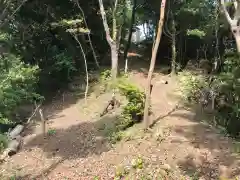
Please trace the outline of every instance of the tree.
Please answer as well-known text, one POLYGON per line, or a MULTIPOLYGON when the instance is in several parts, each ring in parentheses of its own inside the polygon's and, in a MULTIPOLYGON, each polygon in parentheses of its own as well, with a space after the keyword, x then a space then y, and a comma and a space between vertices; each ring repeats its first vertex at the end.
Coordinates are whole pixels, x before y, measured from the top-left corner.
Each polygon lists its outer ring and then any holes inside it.
POLYGON ((144 118, 145 128, 148 128, 149 124, 149 112, 150 100, 151 82, 154 69, 156 60, 157 53, 161 38, 162 34, 162 29, 164 24, 164 20, 165 10, 166 0, 162 0, 160 10, 160 15, 159 19, 158 28, 157 34, 153 49, 152 54, 151 60, 150 62, 150 66, 148 74, 147 83, 145 94, 145 98, 144 114, 144 118))
MULTIPOLYGON (((93 53, 93 55, 97 68, 100 68, 100 66, 97 59, 97 56, 93 47, 92 42, 90 35, 90 33, 87 33, 89 44, 90 42, 90 46, 93 53)), ((77 0, 76 2, 79 9, 81 11, 83 20, 86 28, 89 29, 88 26, 88 25, 86 21, 85 14, 79 3, 79 1, 77 0)))
POLYGON ((128 40, 126 46, 124 50, 124 59, 126 62, 126 66, 127 64, 127 53, 130 47, 131 43, 133 28, 133 26, 135 22, 135 18, 136 10, 137 0, 133 0, 132 12, 130 26, 129 24, 129 29, 128 40))
POLYGON ((113 23, 112 36, 111 38, 109 27, 107 21, 106 14, 102 0, 99 0, 100 11, 102 18, 104 29, 106 34, 106 38, 111 50, 111 59, 112 69, 111 67, 112 73, 112 78, 115 79, 116 79, 118 70, 118 54, 117 41, 116 43, 117 37, 117 33, 116 10, 118 2, 118 0, 115 0, 113 14, 113 23))
POLYGON ((221 5, 226 18, 230 26, 230 27, 235 39, 237 47, 237 51, 240 52, 240 20, 240 4, 239 0, 236 0, 230 1, 230 3, 233 2, 234 12, 233 18, 231 18, 230 14, 231 13, 227 10, 231 8, 229 8, 229 1, 223 0, 221 0, 221 5))
POLYGON ((168 7, 167 19, 169 19, 171 28, 168 28, 168 21, 166 20, 165 24, 165 28, 163 28, 163 31, 164 35, 165 35, 170 39, 171 43, 172 54, 171 61, 171 74, 174 75, 176 74, 176 67, 177 63, 176 60, 177 56, 176 45, 176 39, 177 33, 176 26, 176 22, 175 18, 173 14, 173 10, 171 9, 170 8, 170 2, 168 5, 169 7, 168 7), (168 17, 169 13, 170 15, 170 17, 168 17))

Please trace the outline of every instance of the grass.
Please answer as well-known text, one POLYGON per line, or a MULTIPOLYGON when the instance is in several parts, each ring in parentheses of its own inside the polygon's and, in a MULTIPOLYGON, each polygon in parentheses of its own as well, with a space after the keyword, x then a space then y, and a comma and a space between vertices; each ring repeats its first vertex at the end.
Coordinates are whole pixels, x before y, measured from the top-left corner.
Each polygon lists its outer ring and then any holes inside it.
MULTIPOLYGON (((116 168, 114 180, 118 180, 123 179, 130 180, 134 179, 139 180, 151 180, 153 179, 164 180, 166 179, 171 180, 180 179, 176 177, 171 169, 164 169, 163 167, 156 165, 151 164, 151 162, 147 162, 146 159, 140 156, 139 156, 131 160, 131 166, 123 166, 121 165, 116 168)), ((182 178, 185 179, 187 178, 182 178)))
POLYGON ((47 132, 48 137, 49 136, 53 136, 56 135, 56 129, 49 129, 47 132))

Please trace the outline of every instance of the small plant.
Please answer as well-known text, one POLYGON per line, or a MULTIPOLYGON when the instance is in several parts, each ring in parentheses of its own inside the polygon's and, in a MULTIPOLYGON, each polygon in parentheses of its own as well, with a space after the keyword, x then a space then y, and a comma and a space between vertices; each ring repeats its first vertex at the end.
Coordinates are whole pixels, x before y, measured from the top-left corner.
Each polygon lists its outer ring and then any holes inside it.
POLYGON ((122 178, 128 174, 129 172, 127 169, 121 166, 120 166, 116 168, 116 171, 114 180, 117 180, 122 178))
POLYGON ((111 77, 111 70, 105 70, 100 73, 100 78, 102 81, 109 80, 111 77))
POLYGON ((116 144, 117 142, 122 140, 124 133, 122 131, 118 131, 116 132, 112 132, 109 137, 109 139, 112 144, 116 144))
POLYGON ((131 163, 133 168, 136 169, 143 169, 144 162, 142 158, 140 157, 136 158, 138 159, 133 159, 131 163))
POLYGON ((99 180, 101 179, 97 176, 95 176, 93 180, 99 180))
POLYGON ((48 136, 52 136, 56 134, 56 130, 54 129, 49 129, 47 132, 48 136))

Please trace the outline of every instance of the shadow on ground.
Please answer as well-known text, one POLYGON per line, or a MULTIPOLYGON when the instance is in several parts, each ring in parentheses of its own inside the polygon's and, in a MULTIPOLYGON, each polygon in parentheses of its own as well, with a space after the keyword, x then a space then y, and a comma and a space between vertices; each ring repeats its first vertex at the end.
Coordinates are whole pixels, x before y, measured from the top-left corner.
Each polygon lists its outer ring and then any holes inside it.
POLYGON ((106 137, 103 131, 99 131, 99 128, 107 125, 112 123, 117 118, 114 116, 106 116, 94 122, 84 122, 80 124, 72 126, 66 129, 58 129, 51 135, 47 135, 45 139, 42 134, 38 135, 29 141, 24 147, 28 152, 35 148, 40 148, 45 153, 47 158, 60 157, 60 160, 53 164, 48 168, 43 171, 39 174, 33 177, 32 175, 27 175, 23 177, 17 177, 20 179, 36 179, 42 177, 43 175, 46 176, 52 171, 60 164, 64 161, 67 160, 83 158, 94 155, 100 155, 104 152, 110 151, 111 146, 106 137))
POLYGON ((240 147, 236 147, 237 143, 233 140, 229 138, 223 136, 223 134, 220 134, 218 130, 207 124, 203 122, 206 117, 201 115, 195 108, 193 112, 186 111, 175 112, 169 116, 176 117, 180 121, 186 119, 190 121, 189 123, 180 125, 173 127, 173 132, 177 134, 177 136, 185 138, 190 144, 194 149, 192 154, 188 155, 178 162, 179 168, 188 175, 192 177, 208 179, 219 179, 219 176, 222 175, 228 176, 228 178, 240 177, 240 158, 239 149, 237 153, 236 149, 240 147))

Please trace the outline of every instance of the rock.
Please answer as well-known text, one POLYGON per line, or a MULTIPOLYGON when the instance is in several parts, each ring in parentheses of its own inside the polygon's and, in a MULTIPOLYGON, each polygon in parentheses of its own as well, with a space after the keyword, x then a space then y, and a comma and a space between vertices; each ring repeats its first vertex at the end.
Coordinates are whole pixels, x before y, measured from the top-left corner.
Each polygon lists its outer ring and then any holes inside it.
POLYGON ((20 135, 24 128, 24 126, 22 125, 17 125, 14 129, 9 132, 9 137, 12 139, 16 138, 15 137, 20 135))

